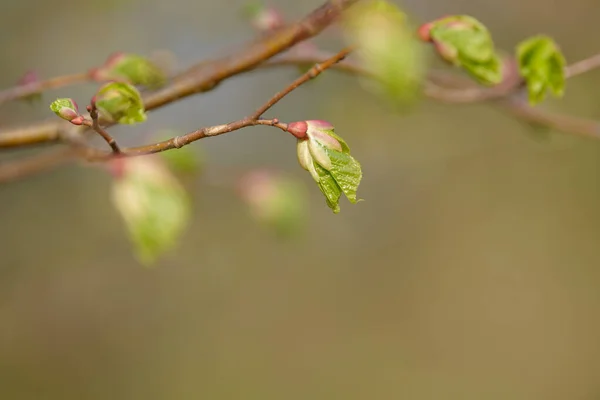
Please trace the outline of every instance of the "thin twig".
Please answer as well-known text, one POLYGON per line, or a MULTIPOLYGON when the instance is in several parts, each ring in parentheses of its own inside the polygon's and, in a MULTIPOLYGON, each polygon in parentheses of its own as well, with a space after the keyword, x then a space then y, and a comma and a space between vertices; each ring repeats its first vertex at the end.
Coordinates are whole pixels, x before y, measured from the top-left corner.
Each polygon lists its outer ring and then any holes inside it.
POLYGON ((595 69, 600 68, 600 54, 597 54, 582 60, 574 63, 570 65, 565 68, 565 75, 568 79, 585 73, 595 69))
MULTIPOLYGON (((143 93, 143 100, 146 111, 150 111, 197 93, 209 91, 225 79, 253 69, 261 63, 305 40, 314 37, 334 22, 344 10, 355 4, 359 0, 329 0, 302 19, 258 40, 248 43, 236 52, 214 60, 204 61, 193 66, 177 76, 161 89, 143 93)), ((26 144, 56 141, 67 123, 57 119, 54 126, 44 125, 34 125, 29 127, 26 144)), ((21 128, 0 130, 0 148, 21 146, 21 128)))
POLYGON ((0 91, 0 104, 10 101, 21 99, 39 93, 49 90, 68 86, 88 82, 90 79, 89 73, 78 73, 76 74, 66 75, 52 78, 45 80, 20 85, 0 91))
POLYGON ((12 161, 7 161, 0 163, 0 183, 4 183, 14 181, 32 175, 55 168, 61 165, 77 160, 80 156, 75 148, 67 147, 62 147, 57 149, 55 148, 49 150, 29 157, 12 161))
MULTIPOLYGON (((317 64, 308 71, 294 81, 284 89, 276 94, 249 116, 240 120, 221 125, 202 128, 193 132, 164 141, 148 145, 125 149, 121 150, 119 156, 136 156, 152 154, 176 148, 180 148, 195 141, 208 137, 216 136, 251 126, 262 125, 273 126, 287 132, 287 124, 281 122, 277 119, 259 119, 263 114, 287 95, 297 88, 320 74, 337 63, 345 57, 351 52, 352 48, 345 48, 338 53, 326 60, 317 64)), ((103 160, 111 157, 111 154, 101 153, 89 154, 88 160, 103 160)))
POLYGON ((324 71, 345 58, 345 57, 353 50, 349 47, 342 50, 333 56, 322 62, 315 65, 308 71, 293 82, 287 87, 273 96, 270 100, 258 109, 256 111, 250 118, 259 119, 263 114, 284 97, 301 85, 316 77, 324 71))
POLYGON ((108 144, 116 155, 121 153, 120 148, 116 141, 105 129, 100 126, 99 119, 99 113, 94 100, 92 100, 91 104, 87 108, 88 112, 90 113, 91 121, 86 119, 84 120, 83 125, 87 126, 91 128, 101 136, 108 144))

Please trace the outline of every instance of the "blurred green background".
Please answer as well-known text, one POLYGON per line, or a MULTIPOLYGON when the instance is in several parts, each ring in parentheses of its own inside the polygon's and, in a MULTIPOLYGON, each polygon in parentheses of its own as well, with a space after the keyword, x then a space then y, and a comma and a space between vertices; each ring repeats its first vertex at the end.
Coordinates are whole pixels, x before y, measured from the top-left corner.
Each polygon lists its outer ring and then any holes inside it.
MULTIPOLYGON (((450 106, 424 101, 403 115, 393 114, 349 76, 329 72, 290 95, 271 112, 282 120, 326 119, 334 123, 363 165, 365 176, 358 195, 367 200, 354 206, 342 201, 342 213, 333 216, 308 174, 297 166, 293 139, 270 128, 252 128, 194 144, 207 158, 210 179, 252 167, 270 167, 284 171, 307 184, 311 207, 307 235, 292 241, 281 240, 253 221, 240 199, 224 185, 214 185, 201 176, 186 181, 194 197, 194 221, 175 252, 165 255, 154 270, 141 267, 134 259, 122 221, 109 201, 110 177, 99 169, 69 166, 0 187, 0 398, 5 399, 442 399, 600 399, 600 142, 540 131, 488 105, 450 106)), ((244 1, 141 0, 83 1, 0 0, 0 87, 10 87, 30 67, 46 77, 81 71, 98 64, 116 49, 144 54, 164 48, 174 52, 180 68, 235 48, 256 33, 239 15, 244 1)), ((571 62, 600 51, 600 9, 597 0, 545 1, 406 0, 401 6, 420 22, 448 13, 467 13, 478 17, 491 29, 499 46, 510 51, 520 39, 539 32, 554 36, 571 62)), ((124 144, 146 143, 154 132, 164 129, 186 131, 235 119, 249 113, 298 74, 293 68, 258 72, 230 79, 213 92, 185 100, 151 114, 148 124, 113 130, 124 144)), ((567 97, 561 102, 549 101, 543 106, 600 119, 600 73, 591 73, 568 82, 567 97)), ((21 103, 0 106, 0 127, 50 116, 47 104, 57 96, 71 96, 84 103, 93 91, 92 85, 51 91, 36 107, 21 103)), ((290 17, 304 15, 321 1, 271 1, 290 17)), ((336 50, 334 32, 316 41, 326 49, 336 50)), ((2 160, 25 155, 28 150, 2 154, 2 160)))

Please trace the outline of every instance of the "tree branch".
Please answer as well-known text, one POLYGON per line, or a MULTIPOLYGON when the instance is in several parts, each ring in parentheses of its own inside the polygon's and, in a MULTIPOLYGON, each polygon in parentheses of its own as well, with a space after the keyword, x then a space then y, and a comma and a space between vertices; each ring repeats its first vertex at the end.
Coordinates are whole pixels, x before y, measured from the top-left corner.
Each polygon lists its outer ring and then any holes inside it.
MULTIPOLYGON (((298 43, 314 36, 333 23, 343 11, 359 0, 330 0, 299 21, 251 43, 246 44, 242 50, 218 59, 198 64, 178 75, 166 86, 156 91, 142 93, 146 111, 150 111, 197 93, 208 91, 227 78, 252 69, 262 62, 282 52, 298 43)), ((12 129, 0 131, 0 148, 7 147, 12 147, 58 140, 64 131, 66 122, 58 120, 53 123, 36 124, 28 127, 25 136, 22 128, 12 129)))
POLYGON ((79 73, 75 74, 67 75, 52 78, 45 80, 20 85, 0 91, 0 104, 10 101, 21 99, 35 94, 49 90, 86 82, 90 80, 89 73, 79 73))
POLYGON ((316 77, 329 68, 343 59, 350 53, 351 49, 345 48, 325 61, 318 63, 308 71, 295 80, 284 89, 276 94, 260 107, 252 114, 240 120, 221 125, 206 127, 200 129, 181 136, 174 137, 168 140, 138 147, 123 149, 118 153, 99 153, 94 151, 88 155, 88 160, 105 160, 115 156, 136 156, 152 154, 172 149, 180 148, 193 142, 208 137, 217 136, 247 127, 261 125, 273 126, 287 132, 287 124, 281 122, 277 119, 261 119, 260 117, 268 110, 287 95, 303 84, 316 77))

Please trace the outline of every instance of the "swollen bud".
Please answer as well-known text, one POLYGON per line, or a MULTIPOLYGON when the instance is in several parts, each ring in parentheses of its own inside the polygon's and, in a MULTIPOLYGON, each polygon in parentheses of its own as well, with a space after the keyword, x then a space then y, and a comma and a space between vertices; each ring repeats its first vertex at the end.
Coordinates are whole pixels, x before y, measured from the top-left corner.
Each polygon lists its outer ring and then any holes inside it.
POLYGON ((71 122, 76 121, 80 116, 78 111, 78 107, 76 103, 73 99, 67 98, 60 98, 51 103, 50 108, 53 112, 61 118, 71 122))
POLYGON ((283 27, 285 22, 282 14, 278 10, 273 7, 268 7, 261 4, 252 4, 246 7, 245 12, 250 19, 251 25, 258 31, 264 33, 268 33, 283 27))
MULTIPOLYGON (((36 88, 40 80, 39 74, 35 71, 31 70, 25 73, 18 81, 18 85, 24 87, 29 87, 36 88)), ((25 97, 23 99, 31 103, 35 101, 40 100, 42 96, 41 91, 37 90, 33 92, 25 97)))
POLYGON ((148 118, 145 113, 144 106, 140 93, 134 86, 126 83, 112 82, 101 87, 95 96, 94 100, 102 118, 122 124, 133 124, 143 122, 148 118))

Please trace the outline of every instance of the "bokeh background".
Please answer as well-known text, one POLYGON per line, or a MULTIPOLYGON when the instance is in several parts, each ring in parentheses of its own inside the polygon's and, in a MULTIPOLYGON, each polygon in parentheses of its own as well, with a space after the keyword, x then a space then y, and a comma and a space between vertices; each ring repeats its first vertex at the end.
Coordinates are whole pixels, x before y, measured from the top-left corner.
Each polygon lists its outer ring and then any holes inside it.
MULTIPOLYGON (((343 201, 341 214, 333 216, 308 174, 297 166, 293 140, 273 129, 253 128, 194 144, 206 160, 206 174, 185 181, 194 198, 193 220, 177 250, 163 257, 155 268, 145 268, 135 261, 122 221, 109 200, 111 177, 101 170, 71 165, 0 187, 0 399, 416 399, 547 399, 592 400, 600 397, 600 143, 534 128, 488 105, 453 106, 424 101, 405 113, 393 113, 350 77, 332 72, 301 88, 272 110, 281 120, 322 119, 333 121, 362 163, 365 177, 358 193, 365 201, 353 206, 343 201), (214 185, 221 175, 257 167, 280 169, 306 185, 310 209, 305 236, 284 241, 254 221, 238 195, 224 185, 214 185)), ((98 64, 116 49, 144 54, 166 48, 174 54, 180 68, 240 46, 255 32, 240 16, 244 1, 141 0, 83 1, 0 0, 0 87, 9 87, 30 67, 47 76, 81 71, 98 64)), ((521 38, 541 32, 554 36, 571 62, 600 51, 600 8, 597 0, 545 1, 406 0, 401 6, 419 22, 452 12, 476 15, 492 30, 499 46, 510 51, 521 38)), ((124 144, 142 143, 162 128, 184 131, 245 116, 298 74, 293 68, 258 72, 230 79, 213 92, 188 99, 155 112, 143 126, 114 130, 124 144)), ((546 102, 544 107, 600 119, 600 72, 569 80, 566 99, 546 102)), ((0 126, 51 116, 46 104, 58 95, 86 101, 94 87, 85 85, 50 92, 38 106, 16 103, 0 107, 0 126)), ((291 17, 299 17, 320 4, 320 0, 270 2, 291 17)), ((316 42, 333 51, 337 41, 332 33, 316 42)), ((4 161, 28 153, 21 151, 2 155, 4 161)))

